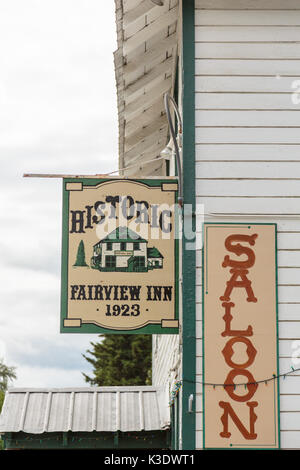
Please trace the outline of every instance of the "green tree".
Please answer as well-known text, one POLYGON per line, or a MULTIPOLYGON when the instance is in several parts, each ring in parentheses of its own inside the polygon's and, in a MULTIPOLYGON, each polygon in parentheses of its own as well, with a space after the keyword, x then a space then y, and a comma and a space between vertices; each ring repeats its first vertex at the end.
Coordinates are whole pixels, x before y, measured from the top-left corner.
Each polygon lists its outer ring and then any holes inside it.
POLYGON ((6 389, 7 391, 8 384, 10 380, 16 379, 15 367, 9 367, 4 364, 3 359, 0 359, 0 391, 5 393, 6 389))
POLYGON ((78 246, 76 261, 74 265, 72 266, 88 266, 85 260, 85 250, 83 240, 81 240, 78 246))
POLYGON ((83 373, 86 382, 94 386, 111 386, 140 385, 151 384, 152 339, 151 335, 99 335, 102 341, 95 343, 91 342, 92 350, 86 351, 93 357, 89 357, 83 354, 83 356, 89 363, 93 365, 93 378, 83 373))
MULTIPOLYGON (((9 381, 15 379, 16 379, 15 367, 9 367, 5 365, 2 359, 0 359, 0 412, 1 412, 5 396, 5 393, 7 389, 9 381)), ((4 446, 3 442, 0 437, 0 450, 3 450, 4 446)))

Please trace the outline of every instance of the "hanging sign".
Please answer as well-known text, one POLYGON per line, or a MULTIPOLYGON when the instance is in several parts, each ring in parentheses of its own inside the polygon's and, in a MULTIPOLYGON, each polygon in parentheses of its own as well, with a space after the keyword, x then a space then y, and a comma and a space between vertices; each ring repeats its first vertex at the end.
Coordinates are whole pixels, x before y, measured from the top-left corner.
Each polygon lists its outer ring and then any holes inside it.
POLYGON ((61 325, 61 332, 90 333, 178 333, 178 241, 176 235, 177 180, 173 179, 130 180, 125 179, 65 178, 63 182, 63 237, 62 260, 61 325))
POLYGON ((277 325, 276 247, 276 224, 226 224, 204 223, 203 275, 203 336, 204 340, 203 355, 204 382, 203 391, 204 417, 204 448, 279 448, 278 425, 278 380, 274 377, 278 376, 277 325))

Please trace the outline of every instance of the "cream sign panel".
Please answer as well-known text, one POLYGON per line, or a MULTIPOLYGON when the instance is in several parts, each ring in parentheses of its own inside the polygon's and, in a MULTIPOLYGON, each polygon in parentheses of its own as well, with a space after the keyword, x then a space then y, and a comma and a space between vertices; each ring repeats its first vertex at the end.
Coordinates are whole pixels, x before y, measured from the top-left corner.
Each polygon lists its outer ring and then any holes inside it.
POLYGON ((204 343, 203 350, 204 382, 203 394, 204 412, 204 448, 278 448, 278 401, 277 326, 276 245, 276 224, 213 224, 205 223, 204 228, 203 273, 203 308, 204 318, 203 331, 204 343))
POLYGON ((177 181, 172 179, 160 180, 133 180, 121 179, 109 180, 87 179, 65 179, 63 194, 63 235, 61 332, 152 333, 176 333, 178 326, 177 306, 178 302, 177 281, 177 261, 176 216, 177 181))

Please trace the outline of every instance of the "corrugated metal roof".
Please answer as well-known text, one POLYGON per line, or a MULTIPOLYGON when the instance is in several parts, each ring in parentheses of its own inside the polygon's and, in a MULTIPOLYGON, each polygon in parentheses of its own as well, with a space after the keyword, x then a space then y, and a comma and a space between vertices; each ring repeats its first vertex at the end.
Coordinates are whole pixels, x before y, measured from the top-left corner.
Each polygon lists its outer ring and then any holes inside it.
POLYGON ((150 386, 137 387, 114 387, 62 389, 21 389, 15 388, 9 389, 6 395, 0 419, 0 432, 23 432, 37 434, 48 432, 90 432, 94 431, 101 432, 114 432, 118 431, 125 432, 162 430, 168 428, 170 424, 170 416, 167 393, 164 389, 150 386))
POLYGON ((167 92, 172 93, 174 85, 178 42, 177 28, 178 18, 178 0, 164 0, 161 7, 151 0, 115 0, 118 48, 114 55, 118 100, 119 136, 119 168, 132 168, 120 173, 128 176, 137 175, 158 175, 164 172, 162 160, 142 166, 145 162, 159 157, 162 149, 166 146, 168 139, 168 126, 164 108, 163 96, 167 92), (140 165, 131 167, 137 163, 140 165))

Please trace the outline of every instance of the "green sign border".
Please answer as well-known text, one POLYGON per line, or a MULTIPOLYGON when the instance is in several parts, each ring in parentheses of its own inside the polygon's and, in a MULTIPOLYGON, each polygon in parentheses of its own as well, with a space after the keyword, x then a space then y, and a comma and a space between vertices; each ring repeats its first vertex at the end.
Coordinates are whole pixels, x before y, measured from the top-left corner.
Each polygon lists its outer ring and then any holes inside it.
MULTIPOLYGON (((66 183, 82 183, 86 186, 95 186, 102 182, 119 181, 123 178, 111 178, 63 178, 63 184, 62 237, 61 268, 61 304, 60 327, 60 333, 111 334, 178 334, 180 328, 163 328, 159 325, 149 325, 133 330, 115 330, 98 326, 94 324, 82 324, 81 327, 64 327, 64 321, 67 317, 68 293, 68 252, 69 230, 69 191, 65 190, 66 183)), ((179 242, 178 237, 175 240, 174 254, 175 258, 175 320, 179 320, 179 254, 179 242)), ((150 187, 159 187, 163 183, 168 184, 176 179, 134 179, 124 178, 127 181, 137 182, 142 183, 150 187)), ((178 194, 176 191, 175 196, 175 202, 177 204, 178 194)))
MULTIPOLYGON (((277 366, 276 374, 278 377, 279 371, 279 335, 278 312, 278 258, 277 235, 277 223, 249 222, 204 222, 202 226, 203 241, 202 258, 202 357, 203 381, 205 384, 205 368, 204 345, 205 341, 204 330, 204 298, 205 294, 204 283, 205 276, 204 267, 204 261, 205 251, 204 242, 205 238, 204 234, 205 226, 214 225, 244 225, 248 226, 255 225, 271 225, 275 227, 275 279, 276 287, 275 285, 276 299, 276 344, 277 366)), ((206 450, 280 450, 281 446, 280 425, 280 392, 279 379, 277 379, 277 385, 276 385, 274 380, 274 391, 276 386, 277 388, 277 423, 276 436, 278 447, 269 447, 265 446, 255 447, 237 447, 205 447, 205 441, 205 385, 202 386, 203 424, 203 449, 206 450)))

